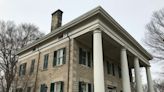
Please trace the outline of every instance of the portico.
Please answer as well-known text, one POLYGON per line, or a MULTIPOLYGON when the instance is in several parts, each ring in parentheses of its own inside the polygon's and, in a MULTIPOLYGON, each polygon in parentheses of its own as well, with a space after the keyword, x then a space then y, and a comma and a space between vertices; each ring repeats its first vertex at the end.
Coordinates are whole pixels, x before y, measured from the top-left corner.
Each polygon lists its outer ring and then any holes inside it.
MULTIPOLYGON (((101 29, 97 28, 97 29, 93 31, 93 53, 94 69, 94 84, 95 92, 105 92, 104 89, 105 91, 104 81, 104 77, 103 72, 104 74, 103 67, 103 56, 102 52, 103 54, 102 38, 102 34, 101 29)), ((122 82, 122 88, 123 92, 131 92, 130 78, 129 73, 129 67, 128 62, 131 62, 129 61, 128 61, 127 52, 127 48, 125 47, 121 47, 120 52, 120 60, 121 66, 122 82)), ((133 63, 135 72, 136 91, 137 92, 143 92, 142 86, 142 82, 140 74, 140 61, 138 57, 136 56, 134 56, 134 61, 130 61, 133 63)), ((148 83, 149 92, 154 92, 153 85, 150 72, 150 68, 149 65, 147 65, 145 66, 146 70, 148 83)))
MULTIPOLYGON (((130 87, 132 87, 130 79, 132 79, 132 76, 129 71, 134 68, 136 87, 135 85, 136 92, 143 92, 142 85, 142 81, 140 73, 140 69, 141 67, 145 67, 147 70, 147 77, 149 89, 150 90, 152 90, 148 92, 154 92, 153 89, 152 82, 149 65, 148 61, 143 61, 144 59, 138 55, 133 53, 137 53, 132 51, 127 45, 121 45, 124 43, 119 43, 118 39, 116 40, 114 39, 109 35, 103 29, 99 28, 96 28, 90 32, 83 35, 75 39, 79 42, 90 48, 94 48, 92 49, 93 55, 93 72, 94 80, 93 78, 94 84, 94 92, 106 92, 108 83, 107 82, 109 78, 111 77, 106 74, 106 67, 105 69, 106 63, 106 59, 104 58, 109 58, 119 65, 121 69, 121 90, 124 92, 131 92, 135 91, 130 87), (89 39, 93 38, 92 39, 92 40, 89 39)), ((113 90, 112 92, 114 92, 113 90)))

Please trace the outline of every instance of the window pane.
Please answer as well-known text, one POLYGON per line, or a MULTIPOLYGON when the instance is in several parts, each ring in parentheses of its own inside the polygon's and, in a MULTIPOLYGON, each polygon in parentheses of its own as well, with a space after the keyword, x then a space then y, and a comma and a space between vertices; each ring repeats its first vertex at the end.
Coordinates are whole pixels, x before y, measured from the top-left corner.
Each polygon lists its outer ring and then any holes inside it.
POLYGON ((91 92, 91 85, 92 84, 88 83, 88 92, 91 92))
POLYGON ((54 92, 54 88, 55 84, 53 83, 51 83, 50 92, 54 92))
POLYGON ((61 48, 63 49, 59 49, 57 52, 57 58, 56 65, 61 65, 65 63, 64 58, 65 60, 65 48, 61 48))
POLYGON ((57 62, 57 51, 54 52, 53 62, 53 66, 56 66, 57 62))
POLYGON ((33 73, 35 64, 35 60, 36 59, 32 60, 31 64, 30 73, 31 75, 33 73))
POLYGON ((87 55, 88 67, 91 67, 91 63, 90 52, 88 52, 87 55))
POLYGON ((79 64, 80 64, 87 65, 85 66, 91 67, 91 57, 90 52, 85 49, 80 48, 79 51, 79 64))
POLYGON ((81 86, 82 88, 82 92, 86 92, 86 84, 84 83, 83 82, 81 86))
POLYGON ((27 92, 31 92, 31 87, 27 87, 27 92))
POLYGON ((79 64, 82 64, 82 48, 79 48, 79 64))
POLYGON ((115 66, 116 65, 112 64, 112 68, 113 72, 112 70, 114 77, 115 75, 115 66))
POLYGON ((47 54, 45 55, 44 56, 44 62, 43 69, 47 69, 48 65, 48 59, 49 55, 47 54))
POLYGON ((56 84, 56 92, 60 92, 61 86, 61 85, 58 81, 56 84))

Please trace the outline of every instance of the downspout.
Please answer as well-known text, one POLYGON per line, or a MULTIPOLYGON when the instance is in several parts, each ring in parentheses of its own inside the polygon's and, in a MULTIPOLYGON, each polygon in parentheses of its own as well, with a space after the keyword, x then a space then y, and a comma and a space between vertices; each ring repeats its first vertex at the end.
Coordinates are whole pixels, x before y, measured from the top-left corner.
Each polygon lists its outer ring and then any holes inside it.
POLYGON ((68 72, 67 85, 67 92, 69 92, 69 87, 70 75, 69 77, 70 73, 70 58, 71 54, 70 56, 71 52, 71 49, 70 51, 71 47, 71 41, 70 43, 71 40, 69 35, 68 34, 67 32, 67 36, 69 40, 69 47, 68 45, 69 51, 69 52, 68 56, 69 54, 68 59, 68 72))
POLYGON ((38 53, 39 51, 38 58, 37 67, 36 74, 35 83, 33 92, 37 92, 36 91, 37 80, 39 67, 40 61, 39 63, 40 59, 40 52, 41 54, 39 47, 38 49, 38 53))

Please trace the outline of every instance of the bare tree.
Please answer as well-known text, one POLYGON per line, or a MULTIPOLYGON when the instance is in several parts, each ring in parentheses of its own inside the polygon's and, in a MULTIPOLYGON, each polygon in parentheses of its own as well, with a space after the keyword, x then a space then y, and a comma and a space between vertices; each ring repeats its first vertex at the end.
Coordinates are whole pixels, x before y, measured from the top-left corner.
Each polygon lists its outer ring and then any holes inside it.
POLYGON ((16 66, 18 59, 16 52, 21 48, 34 41, 38 38, 43 36, 44 34, 40 32, 36 26, 32 24, 23 23, 23 24, 18 25, 18 26, 13 23, 15 22, 10 21, 4 22, 6 21, 0 21, 0 68, 4 73, 5 85, 3 82, 4 92, 9 92, 10 86, 11 88, 11 83, 13 82, 16 72, 16 66))
MULTIPOLYGON (((147 30, 145 34, 145 38, 144 41, 146 45, 147 47, 148 45, 148 49, 153 56, 154 59, 151 61, 160 61, 158 62, 152 62, 155 63, 162 63, 159 65, 161 65, 160 67, 164 68, 164 64, 163 66, 164 62, 163 63, 164 59, 164 8, 160 10, 153 13, 151 21, 146 25, 147 30)), ((158 71, 159 77, 163 77, 164 76, 164 72, 162 71, 160 71, 159 73, 158 71)))
MULTIPOLYGON (((154 87, 154 92, 163 92, 164 88, 164 81, 159 80, 155 80, 153 81, 154 87)), ((148 86, 147 85, 143 85, 143 90, 144 92, 148 92, 148 86)))
POLYGON ((150 51, 151 49, 152 55, 153 55, 155 59, 160 60, 164 60, 164 9, 162 9, 158 11, 153 13, 152 19, 151 19, 150 23, 147 24, 146 29, 147 27, 147 32, 146 32, 144 41, 149 48, 150 51))

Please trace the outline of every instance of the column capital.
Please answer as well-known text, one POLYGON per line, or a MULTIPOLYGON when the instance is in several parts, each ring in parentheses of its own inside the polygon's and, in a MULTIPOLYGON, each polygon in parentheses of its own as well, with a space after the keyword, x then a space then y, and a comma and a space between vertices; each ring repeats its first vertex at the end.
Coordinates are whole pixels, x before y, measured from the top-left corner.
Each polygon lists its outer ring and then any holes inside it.
POLYGON ((137 60, 138 62, 139 63, 140 63, 139 58, 136 56, 134 56, 134 61, 137 60))
POLYGON ((101 27, 98 26, 91 29, 93 32, 99 32, 103 31, 101 27))
POLYGON ((92 31, 95 33, 101 33, 102 31, 98 29, 92 31))
POLYGON ((122 46, 121 51, 126 51, 127 50, 124 46, 123 48, 122 46))

